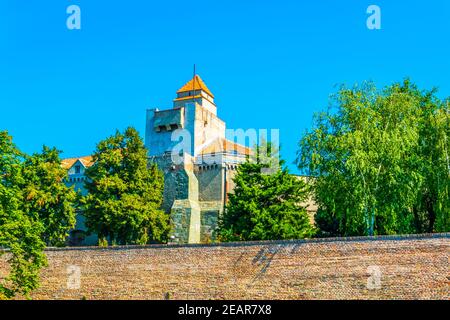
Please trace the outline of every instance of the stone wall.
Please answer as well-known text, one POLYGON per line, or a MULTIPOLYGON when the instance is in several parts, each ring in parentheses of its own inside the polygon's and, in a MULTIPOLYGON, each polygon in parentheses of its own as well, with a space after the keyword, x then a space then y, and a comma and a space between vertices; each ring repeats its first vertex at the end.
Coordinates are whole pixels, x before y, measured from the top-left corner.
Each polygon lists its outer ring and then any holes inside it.
POLYGON ((200 243, 210 243, 216 239, 216 230, 218 226, 219 218, 223 212, 223 203, 220 201, 210 201, 208 202, 204 201, 200 202, 201 210, 201 234, 200 243))
POLYGON ((223 170, 221 164, 215 164, 211 165, 203 165, 201 170, 197 169, 195 173, 199 183, 199 201, 219 201, 223 202, 225 193, 223 189, 224 187, 223 174, 223 170))
POLYGON ((173 229, 171 235, 171 243, 200 243, 201 235, 201 214, 200 207, 198 201, 187 199, 181 200, 175 200, 171 213, 171 218, 173 229))
POLYGON ((173 164, 172 157, 169 153, 164 155, 150 157, 150 163, 155 163, 164 175, 164 188, 163 197, 164 199, 162 208, 166 213, 170 213, 173 204, 176 199, 189 199, 198 200, 198 184, 195 177, 192 173, 192 170, 189 166, 190 158, 186 154, 182 164, 173 164), (193 187, 192 184, 196 184, 193 187))
MULTIPOLYGON (((367 238, 317 240, 241 243, 213 245, 157 246, 136 247, 48 249, 46 253, 49 261, 49 267, 42 271, 42 287, 32 295, 34 299, 155 299, 169 298, 176 299, 444 299, 449 300, 449 234, 422 236, 367 238), (75 269, 80 271, 80 287, 77 288, 73 278, 76 274, 75 269)), ((0 270, 5 268, 3 256, 0 260, 0 270)))

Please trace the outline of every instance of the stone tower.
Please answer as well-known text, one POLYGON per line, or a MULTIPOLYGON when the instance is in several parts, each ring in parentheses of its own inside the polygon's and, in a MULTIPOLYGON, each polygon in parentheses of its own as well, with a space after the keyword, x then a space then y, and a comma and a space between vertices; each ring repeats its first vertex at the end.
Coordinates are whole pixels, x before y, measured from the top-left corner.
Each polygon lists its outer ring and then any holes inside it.
POLYGON ((232 179, 238 164, 243 162, 250 153, 250 149, 225 139, 226 124, 217 116, 217 108, 214 102, 214 96, 203 81, 197 74, 178 90, 171 109, 164 110, 154 109, 147 110, 145 141, 149 154, 150 161, 155 162, 164 173, 165 182, 163 207, 166 212, 170 213, 174 228, 171 241, 181 243, 194 243, 207 242, 214 239, 214 231, 227 199, 227 194, 233 190, 233 184, 232 179))

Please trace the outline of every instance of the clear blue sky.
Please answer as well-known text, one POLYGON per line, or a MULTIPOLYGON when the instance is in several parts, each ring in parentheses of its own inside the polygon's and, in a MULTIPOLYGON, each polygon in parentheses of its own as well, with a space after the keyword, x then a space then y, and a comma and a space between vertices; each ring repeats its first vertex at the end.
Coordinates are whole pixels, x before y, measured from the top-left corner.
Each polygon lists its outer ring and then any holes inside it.
POLYGON ((347 0, 273 1, 251 0, 164 1, 48 0, 30 1, 0 0, 0 130, 8 130, 19 147, 26 152, 39 151, 43 144, 59 147, 64 157, 89 155, 99 140, 130 125, 134 126, 144 135, 145 109, 153 107, 170 108, 176 90, 192 76, 192 67, 196 62, 198 72, 215 95, 219 115, 230 128, 279 128, 284 156, 288 163, 294 160, 298 141, 305 129, 310 127, 313 113, 327 107, 329 94, 336 90, 335 85, 342 83, 351 84, 370 79, 382 86, 409 76, 423 88, 439 87, 441 97, 450 96, 450 0, 415 1, 411 0, 347 0), (382 30, 369 31, 366 26, 366 9, 371 4, 379 5, 382 11, 382 30), (82 30, 68 30, 66 26, 66 8, 72 4, 80 5, 82 12, 82 30))

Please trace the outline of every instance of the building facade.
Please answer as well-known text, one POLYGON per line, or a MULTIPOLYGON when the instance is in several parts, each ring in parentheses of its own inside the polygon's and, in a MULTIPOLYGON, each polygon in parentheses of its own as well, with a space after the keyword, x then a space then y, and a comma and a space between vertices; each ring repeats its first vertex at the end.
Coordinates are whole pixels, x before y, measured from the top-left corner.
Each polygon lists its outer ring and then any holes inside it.
MULTIPOLYGON (((164 175, 164 191, 163 210, 171 216, 173 231, 170 238, 172 243, 207 243, 215 238, 214 232, 227 200, 227 194, 234 189, 233 180, 238 165, 246 160, 251 153, 250 149, 226 139, 225 135, 226 125, 217 115, 217 108, 214 102, 214 96, 199 76, 195 76, 177 91, 172 108, 164 110, 154 109, 147 110, 145 140, 145 145, 149 152, 149 162, 156 163, 164 175)), ((68 170, 67 186, 72 186, 84 196, 87 192, 83 186, 86 179, 85 170, 94 164, 92 157, 86 157, 63 159, 62 166, 68 170)), ((86 234, 85 219, 82 212, 77 212, 77 221, 75 229, 71 231, 68 241, 68 245, 95 245, 99 242, 97 236, 86 234)))
POLYGON ((157 164, 164 174, 165 184, 163 209, 170 214, 174 227, 171 241, 177 243, 203 243, 211 241, 215 238, 214 232, 227 200, 227 194, 233 190, 233 179, 238 165, 246 160, 250 153, 250 149, 226 139, 225 135, 226 125, 217 115, 217 107, 214 102, 214 96, 199 76, 195 76, 178 90, 171 109, 162 110, 156 109, 147 110, 145 141, 149 154, 150 161, 157 164))

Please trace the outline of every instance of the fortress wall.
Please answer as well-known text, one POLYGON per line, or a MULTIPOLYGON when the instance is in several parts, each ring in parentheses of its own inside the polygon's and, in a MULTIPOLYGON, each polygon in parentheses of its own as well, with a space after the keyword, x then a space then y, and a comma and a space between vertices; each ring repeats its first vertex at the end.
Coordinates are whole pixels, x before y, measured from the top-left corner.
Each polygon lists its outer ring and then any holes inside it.
POLYGON ((226 175, 226 179, 227 189, 228 193, 232 193, 234 192, 235 184, 233 180, 236 174, 237 174, 237 170, 234 170, 228 169, 226 175))
MULTIPOLYGON (((449 299, 449 234, 423 236, 366 238, 349 239, 345 241, 325 240, 241 243, 218 245, 153 246, 137 247, 47 249, 49 265, 42 273, 42 287, 32 295, 34 299, 142 299, 224 299, 443 299, 449 299), (80 269, 80 288, 73 287, 74 270, 80 269), (376 278, 378 270, 380 277, 376 278), (67 288, 72 283, 72 289, 67 288)), ((0 260, 0 270, 6 268, 4 255, 0 260)))
POLYGON ((196 176, 199 182, 199 201, 219 201, 223 202, 224 194, 223 185, 224 187, 223 176, 223 170, 220 164, 217 165, 214 164, 210 165, 205 165, 201 167, 209 167, 209 169, 196 170, 196 176))
POLYGON ((201 236, 200 243, 206 244, 210 243, 216 239, 216 235, 215 231, 218 226, 219 218, 223 211, 223 203, 220 201, 200 201, 201 213, 201 236))

